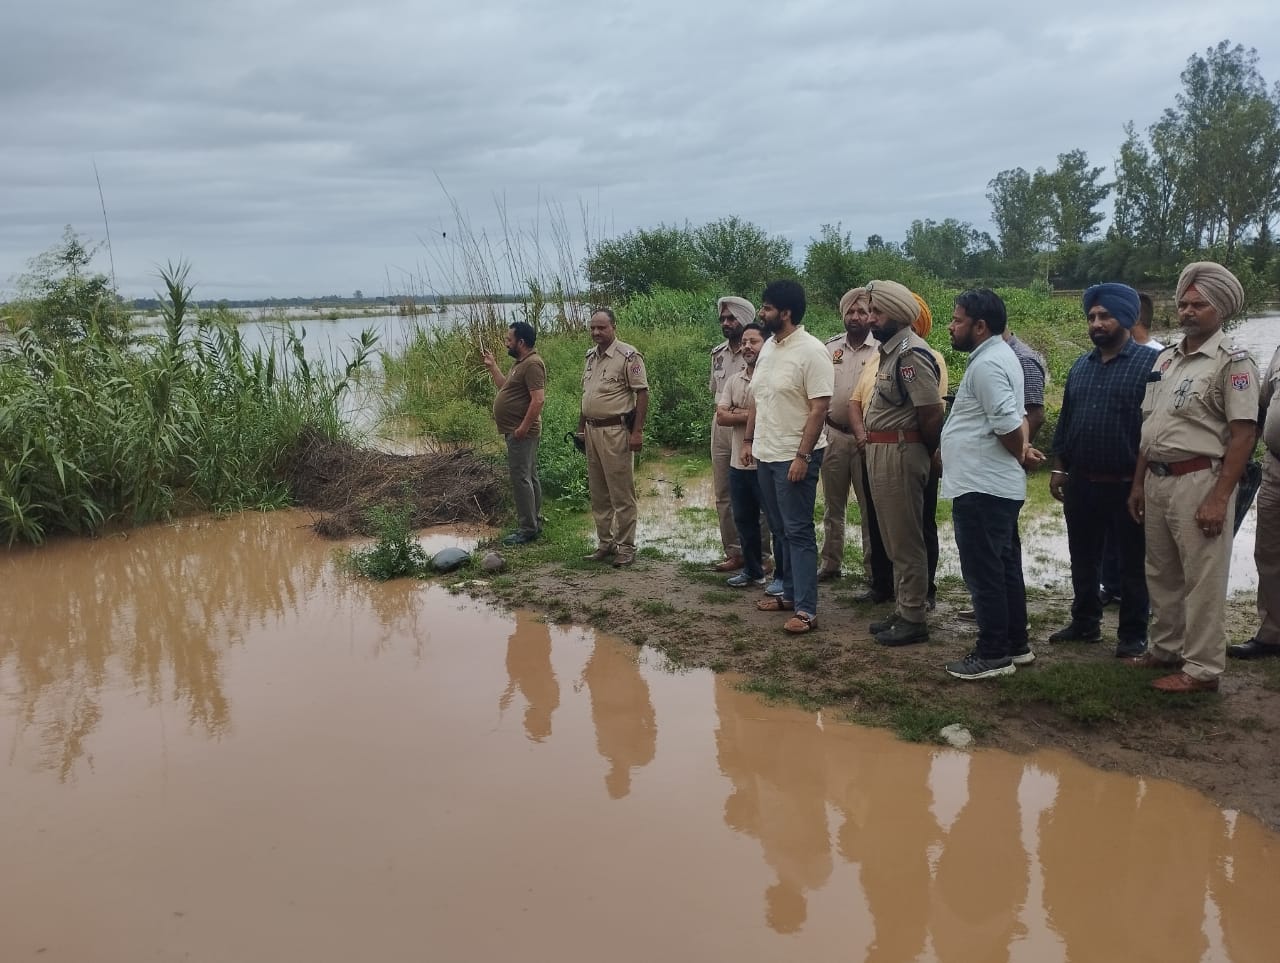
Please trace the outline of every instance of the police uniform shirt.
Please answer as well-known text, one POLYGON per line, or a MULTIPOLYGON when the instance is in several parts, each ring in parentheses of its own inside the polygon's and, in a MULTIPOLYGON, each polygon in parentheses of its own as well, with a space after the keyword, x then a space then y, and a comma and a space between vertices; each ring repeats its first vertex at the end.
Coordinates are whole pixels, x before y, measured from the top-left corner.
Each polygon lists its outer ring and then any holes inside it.
MULTIPOLYGON (((716 401, 717 407, 723 407, 732 411, 746 411, 749 407, 752 399, 751 390, 751 382, 748 369, 744 367, 727 380, 716 401)), ((742 470, 756 470, 755 460, 748 466, 741 465, 741 451, 745 436, 746 424, 730 425, 731 437, 731 445, 730 468, 742 470)))
POLYGON ((603 419, 627 414, 636 407, 635 391, 649 388, 642 355, 633 347, 615 339, 603 353, 594 346, 586 353, 583 380, 582 415, 590 419, 603 419))
POLYGON ((917 430, 919 426, 915 408, 943 404, 938 375, 931 364, 915 349, 920 349, 932 356, 928 344, 910 329, 904 329, 880 346, 880 354, 875 381, 864 414, 867 431, 917 430))
POLYGON ((1259 405, 1259 380, 1256 366, 1248 350, 1238 350, 1219 330, 1195 351, 1185 354, 1182 341, 1158 354, 1142 403, 1143 419, 1141 449, 1150 461, 1177 462, 1199 457, 1223 458, 1230 438, 1229 422, 1238 420, 1256 423, 1259 405))
POLYGON ((846 331, 824 342, 831 359, 834 378, 834 391, 828 417, 838 425, 848 428, 848 404, 864 370, 876 356, 877 344, 870 334, 858 345, 850 345, 846 331))
POLYGON ((1263 440, 1268 449, 1276 458, 1280 458, 1280 401, 1275 397, 1280 390, 1280 348, 1278 348, 1270 363, 1261 391, 1260 402, 1266 409, 1266 416, 1263 428, 1263 440))
POLYGON ((710 392, 713 399, 718 398, 730 379, 747 367, 740 343, 736 351, 730 346, 730 342, 726 340, 711 350, 710 392))

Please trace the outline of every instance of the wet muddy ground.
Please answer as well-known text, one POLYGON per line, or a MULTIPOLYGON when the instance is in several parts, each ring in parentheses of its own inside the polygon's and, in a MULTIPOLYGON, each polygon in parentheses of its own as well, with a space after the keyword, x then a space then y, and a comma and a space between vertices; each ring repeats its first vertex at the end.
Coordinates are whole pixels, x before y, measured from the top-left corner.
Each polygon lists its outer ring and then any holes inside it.
MULTIPOLYGON (((578 625, 556 626, 534 611, 499 609, 415 580, 376 585, 350 580, 300 512, 188 521, 91 542, 67 541, 0 557, 0 739, 6 750, 0 774, 0 960, 83 961, 617 960, 1244 961, 1272 960, 1280 926, 1269 899, 1280 870, 1280 839, 1256 820, 1168 781, 1099 771, 1062 752, 961 752, 900 742, 887 732, 843 724, 840 712, 769 706, 725 676, 672 666, 664 656, 578 625)), ((578 573, 622 610, 630 582, 661 579, 661 561, 633 573, 578 573)), ((468 538, 436 533, 431 547, 468 538)))

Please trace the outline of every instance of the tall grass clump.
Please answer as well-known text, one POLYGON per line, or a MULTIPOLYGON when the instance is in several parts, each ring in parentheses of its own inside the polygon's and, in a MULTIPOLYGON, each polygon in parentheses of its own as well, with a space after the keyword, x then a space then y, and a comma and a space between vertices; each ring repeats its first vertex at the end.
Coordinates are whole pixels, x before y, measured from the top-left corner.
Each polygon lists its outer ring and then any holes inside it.
POLYGON ((170 266, 160 273, 168 294, 163 313, 163 333, 128 344, 91 330, 78 339, 51 338, 30 327, 21 328, 13 341, 0 347, 0 482, 0 540, 38 543, 56 532, 92 533, 109 524, 138 524, 183 510, 280 506, 290 499, 280 473, 291 445, 307 427, 334 438, 342 431, 340 398, 371 356, 375 337, 366 331, 342 371, 317 370, 306 358, 300 338, 290 333, 264 348, 248 348, 236 329, 204 321, 188 322, 191 289, 186 266, 170 266))

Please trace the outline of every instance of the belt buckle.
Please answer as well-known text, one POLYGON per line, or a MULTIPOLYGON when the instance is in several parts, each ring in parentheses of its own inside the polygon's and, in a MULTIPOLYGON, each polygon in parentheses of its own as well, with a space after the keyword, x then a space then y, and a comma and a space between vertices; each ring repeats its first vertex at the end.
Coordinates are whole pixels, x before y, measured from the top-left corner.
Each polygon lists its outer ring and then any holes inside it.
POLYGON ((1163 462, 1149 462, 1148 467, 1155 475, 1162 477, 1167 477, 1173 474, 1168 464, 1163 462))

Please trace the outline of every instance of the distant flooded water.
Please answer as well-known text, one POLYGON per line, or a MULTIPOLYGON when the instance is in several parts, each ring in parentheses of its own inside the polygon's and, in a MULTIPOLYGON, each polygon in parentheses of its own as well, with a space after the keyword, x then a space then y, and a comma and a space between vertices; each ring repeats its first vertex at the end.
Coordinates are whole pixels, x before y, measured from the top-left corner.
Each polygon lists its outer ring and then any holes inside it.
POLYGON ((769 707, 705 671, 666 673, 655 656, 585 629, 551 627, 529 612, 503 612, 413 580, 377 585, 349 580, 299 512, 210 519, 0 554, 0 813, 0 959, 108 963, 144 961, 606 961, 802 960, 1270 962, 1280 937, 1272 896, 1280 871, 1280 838, 1176 785, 1094 771, 1061 754, 961 753, 899 743, 888 733, 843 725, 828 715, 769 707))

